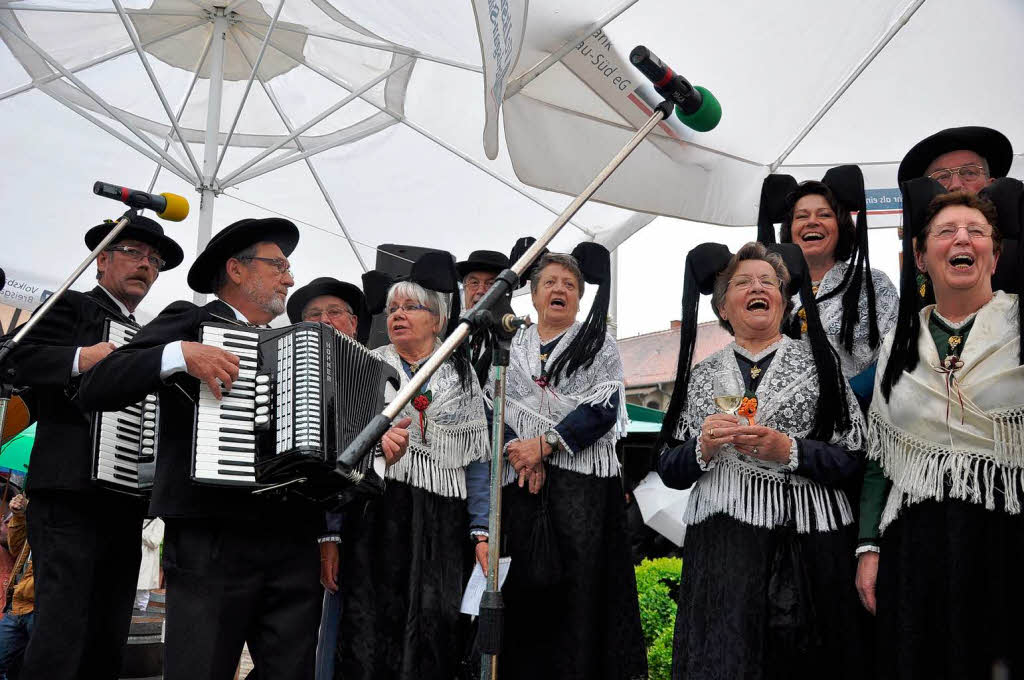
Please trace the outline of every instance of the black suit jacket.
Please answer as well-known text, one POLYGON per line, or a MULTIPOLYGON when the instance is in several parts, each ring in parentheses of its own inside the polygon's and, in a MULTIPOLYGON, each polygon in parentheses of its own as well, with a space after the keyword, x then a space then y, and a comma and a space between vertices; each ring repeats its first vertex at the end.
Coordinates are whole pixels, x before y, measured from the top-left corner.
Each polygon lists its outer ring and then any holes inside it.
POLYGON ((198 341, 201 324, 206 322, 237 323, 233 310, 218 299, 202 307, 183 301, 174 302, 137 334, 131 343, 115 351, 83 377, 80 389, 80 399, 87 407, 98 410, 115 410, 140 400, 148 393, 158 392, 160 401, 159 446, 150 513, 166 518, 216 518, 259 522, 263 524, 287 524, 290 530, 317 533, 323 528, 323 513, 299 501, 253 494, 247 489, 196 484, 190 480, 195 402, 199 393, 199 380, 183 372, 177 373, 165 383, 160 377, 164 346, 175 341, 198 341))
POLYGON ((67 291, 37 324, 25 339, 9 357, 7 367, 14 370, 13 385, 32 388, 38 422, 27 485, 28 491, 43 490, 80 490, 98 488, 90 479, 92 459, 90 433, 91 415, 76 398, 80 378, 72 378, 71 371, 76 349, 102 342, 104 321, 107 317, 131 324, 107 293, 98 286, 89 292, 67 291))

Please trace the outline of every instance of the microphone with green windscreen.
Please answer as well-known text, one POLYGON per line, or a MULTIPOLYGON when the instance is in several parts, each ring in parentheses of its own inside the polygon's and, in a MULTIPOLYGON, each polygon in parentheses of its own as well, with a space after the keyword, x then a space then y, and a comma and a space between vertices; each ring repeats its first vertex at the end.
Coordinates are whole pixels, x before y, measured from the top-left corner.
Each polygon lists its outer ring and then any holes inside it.
POLYGON ((684 78, 676 73, 647 48, 641 45, 634 48, 630 54, 630 61, 646 77, 652 82, 657 93, 675 104, 677 117, 687 126, 699 132, 706 132, 715 128, 721 120, 722 113, 721 104, 711 92, 702 86, 693 86, 684 78))

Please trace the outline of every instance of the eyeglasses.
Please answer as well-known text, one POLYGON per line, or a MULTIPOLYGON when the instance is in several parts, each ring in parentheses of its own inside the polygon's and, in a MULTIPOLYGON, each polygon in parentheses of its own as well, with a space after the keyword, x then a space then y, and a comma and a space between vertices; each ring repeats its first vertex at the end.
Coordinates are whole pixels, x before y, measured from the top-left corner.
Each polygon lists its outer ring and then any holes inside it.
POLYGON ((482 280, 474 278, 469 278, 464 281, 464 289, 475 289, 482 288, 486 290, 491 287, 496 279, 494 278, 482 280))
POLYGON ((929 177, 937 181, 948 189, 954 175, 959 175, 963 183, 972 182, 984 178, 986 174, 982 166, 975 164, 969 164, 958 167, 938 170, 930 174, 929 177))
POLYGON ((986 224, 964 224, 947 223, 936 225, 929 230, 929 235, 936 240, 944 241, 954 239, 961 229, 966 229, 969 238, 973 240, 978 240, 992 237, 993 231, 990 225, 986 224))
POLYGON ((349 310, 339 307, 333 307, 325 310, 313 309, 304 312, 303 319, 307 321, 312 321, 317 320, 325 316, 332 319, 341 317, 348 314, 353 314, 349 310))
POLYGON ((140 262, 144 259, 148 260, 149 264, 159 271, 163 271, 166 266, 166 261, 157 256, 147 254, 135 248, 128 246, 113 246, 106 249, 107 252, 120 252, 127 256, 132 262, 140 262))
MULTIPOLYGON (((755 277, 744 275, 734 277, 729 281, 729 285, 738 289, 748 289, 752 287, 755 281, 755 277)), ((781 288, 781 282, 779 278, 771 275, 764 275, 756 278, 762 286, 770 288, 781 288)))
POLYGON ((288 260, 280 258, 270 258, 255 256, 243 256, 245 257, 235 258, 241 261, 249 261, 256 260, 266 262, 277 270, 280 275, 293 275, 288 260))
POLYGON ((423 305, 411 303, 405 303, 401 305, 393 304, 387 308, 387 315, 390 316, 395 314, 400 310, 406 313, 410 313, 416 311, 431 311, 429 307, 423 305))

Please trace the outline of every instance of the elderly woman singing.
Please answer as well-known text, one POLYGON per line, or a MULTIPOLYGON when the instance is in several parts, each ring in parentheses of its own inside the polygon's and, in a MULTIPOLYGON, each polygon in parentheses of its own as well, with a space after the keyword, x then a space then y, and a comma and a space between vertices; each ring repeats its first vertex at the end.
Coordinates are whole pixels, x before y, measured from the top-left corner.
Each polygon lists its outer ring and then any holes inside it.
POLYGON ((927 178, 904 183, 904 251, 900 323, 883 345, 869 419, 869 456, 879 462, 891 486, 887 494, 865 492, 864 506, 872 506, 881 538, 875 550, 860 555, 860 587, 866 605, 878 614, 880 678, 983 678, 1024 676, 1021 617, 1024 601, 1024 400, 1024 357, 1020 344, 1024 315, 1017 295, 993 290, 991 277, 1000 256, 1003 228, 1011 234, 1020 230, 1021 182, 1003 177, 976 196, 960 191, 938 195, 943 188, 927 178), (916 310, 916 271, 928 273, 937 303, 916 310))
MULTIPOLYGON (((386 470, 384 495, 346 513, 342 529, 340 592, 343 598, 339 645, 338 675, 348 680, 454 678, 461 648, 458 626, 459 609, 466 576, 466 546, 469 538, 466 467, 487 457, 488 434, 482 394, 466 353, 462 350, 444 363, 400 414, 411 417, 409 452, 386 470)), ((453 316, 460 309, 454 260, 449 253, 435 252, 420 257, 407 280, 395 282, 387 275, 376 271, 363 275, 369 308, 386 310, 389 344, 373 351, 398 370, 404 385, 439 345, 453 316)))
POLYGON ((529 283, 539 323, 519 332, 512 343, 506 390, 508 467, 503 495, 504 515, 511 564, 505 589, 506 620, 505 641, 500 662, 501 676, 509 679, 624 680, 648 677, 634 575, 625 535, 625 508, 614 445, 625 426, 622 365, 614 339, 606 331, 609 268, 609 252, 597 244, 584 243, 570 255, 550 253, 541 256, 529 283), (599 289, 585 322, 575 320, 585 284, 597 284, 599 289))
POLYGON ((798 286, 805 304, 811 297, 801 252, 792 245, 773 246, 774 253, 758 243, 748 243, 734 255, 718 243, 698 246, 687 256, 679 363, 676 384, 663 429, 658 470, 668 487, 692 490, 683 519, 687 524, 674 644, 673 677, 681 679, 788 678, 863 678, 860 641, 854 621, 858 606, 853 584, 854 516, 840 483, 858 473, 864 426, 860 412, 838 369, 838 360, 824 335, 813 303, 807 306, 810 343, 794 340, 780 332, 791 308, 790 297, 798 286), (734 335, 734 343, 691 368, 699 293, 712 294, 712 306, 722 325, 734 335))

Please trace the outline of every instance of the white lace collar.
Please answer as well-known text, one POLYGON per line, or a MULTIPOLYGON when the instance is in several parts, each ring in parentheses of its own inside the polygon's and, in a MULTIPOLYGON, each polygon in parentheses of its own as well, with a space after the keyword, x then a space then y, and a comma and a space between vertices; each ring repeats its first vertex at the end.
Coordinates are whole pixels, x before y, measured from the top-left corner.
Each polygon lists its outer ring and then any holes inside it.
POLYGON ((735 340, 729 346, 738 354, 755 363, 759 361, 778 349, 784 341, 786 336, 780 335, 778 340, 777 340, 757 353, 752 353, 738 344, 735 340))

